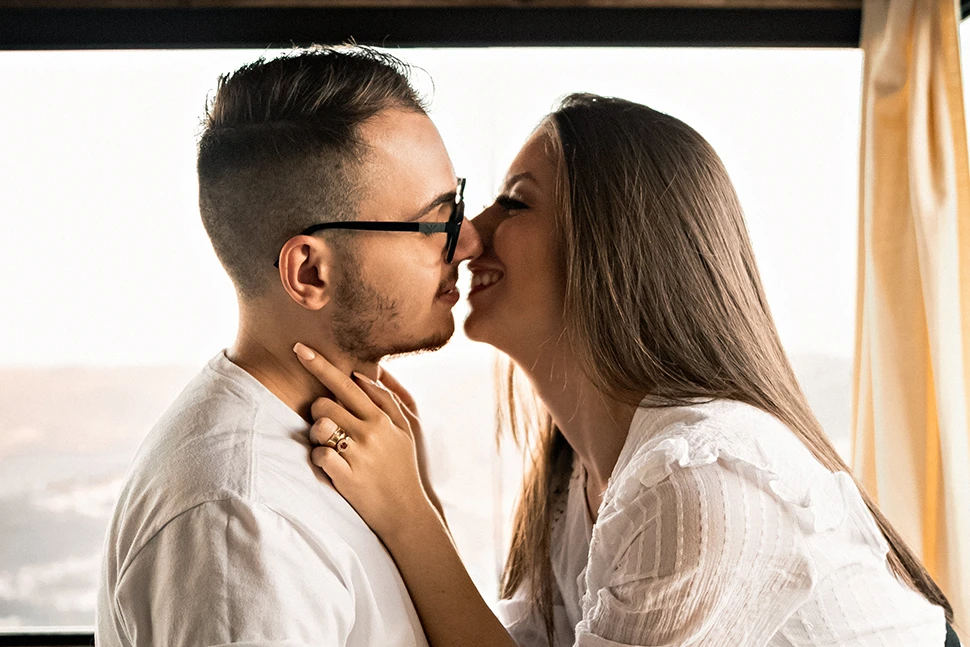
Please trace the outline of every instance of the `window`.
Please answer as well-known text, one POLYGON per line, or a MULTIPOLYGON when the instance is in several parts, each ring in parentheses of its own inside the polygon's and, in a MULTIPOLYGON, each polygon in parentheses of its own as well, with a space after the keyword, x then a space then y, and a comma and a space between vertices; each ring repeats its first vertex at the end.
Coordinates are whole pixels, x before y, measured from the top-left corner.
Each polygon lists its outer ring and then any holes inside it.
MULTIPOLYGON (((206 97, 219 75, 270 51, 0 52, 5 99, 0 109, 5 150, 0 159, 0 210, 5 216, 0 245, 0 606, 0 627, 92 626, 102 535, 126 466, 138 443, 185 382, 234 337, 236 311, 232 288, 213 255, 198 217, 194 168, 195 142, 206 97)), ((627 97, 680 117, 706 136, 723 158, 740 193, 771 305, 784 341, 817 414, 842 452, 848 449, 855 296, 860 54, 857 50, 512 49, 405 50, 399 54, 419 68, 415 80, 432 98, 433 113, 460 175, 468 177, 468 213, 489 202, 518 146, 560 95, 581 90, 627 97)), ((432 474, 469 570, 488 600, 496 597, 511 502, 517 492, 515 461, 499 462, 494 451, 493 351, 459 335, 441 352, 391 361, 389 368, 410 388, 421 405, 432 452, 432 474), (442 384, 461 385, 465 394, 450 404, 433 406, 442 384)))

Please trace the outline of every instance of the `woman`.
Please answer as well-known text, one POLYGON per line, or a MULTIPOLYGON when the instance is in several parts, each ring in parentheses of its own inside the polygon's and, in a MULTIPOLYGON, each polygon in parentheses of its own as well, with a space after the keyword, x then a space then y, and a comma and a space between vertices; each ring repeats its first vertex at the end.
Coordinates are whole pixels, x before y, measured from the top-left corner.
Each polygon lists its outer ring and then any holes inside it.
MULTIPOLYGON (((520 498, 502 589, 506 629, 490 612, 464 570, 442 522, 422 489, 408 427, 415 421, 396 397, 362 376, 348 380, 310 350, 298 345, 304 364, 332 390, 340 404, 322 398, 313 406, 314 461, 382 539, 401 570, 432 645, 837 645, 942 646, 950 605, 925 570, 853 478, 812 415, 785 356, 764 296, 737 196, 718 156, 701 136, 679 120, 629 101, 574 94, 542 122, 511 166, 501 197, 474 220, 486 250, 468 266, 474 272, 466 334, 506 352, 538 396, 537 449, 520 498)), ((510 421, 522 423, 523 403, 510 402, 510 421)), ((509 395, 519 391, 510 377, 509 395)))

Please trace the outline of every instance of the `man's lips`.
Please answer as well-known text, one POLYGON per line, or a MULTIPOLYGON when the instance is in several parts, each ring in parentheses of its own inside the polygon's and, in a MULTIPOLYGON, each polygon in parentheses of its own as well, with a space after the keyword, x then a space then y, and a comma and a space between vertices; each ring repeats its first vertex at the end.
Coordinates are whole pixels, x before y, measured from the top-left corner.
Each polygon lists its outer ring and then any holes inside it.
POLYGON ((453 292, 458 293, 459 291, 456 283, 452 283, 440 289, 437 296, 442 296, 447 295, 453 292))
POLYGON ((456 304, 460 298, 460 292, 455 284, 452 284, 439 291, 436 298, 451 305, 456 304))

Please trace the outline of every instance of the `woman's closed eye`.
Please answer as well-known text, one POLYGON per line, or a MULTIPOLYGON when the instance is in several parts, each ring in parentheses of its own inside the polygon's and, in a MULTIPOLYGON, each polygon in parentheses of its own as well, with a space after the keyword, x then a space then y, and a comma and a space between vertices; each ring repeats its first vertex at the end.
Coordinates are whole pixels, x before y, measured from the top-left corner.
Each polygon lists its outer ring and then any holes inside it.
POLYGON ((509 211, 527 209, 528 205, 511 197, 502 195, 496 198, 495 202, 505 210, 509 211))

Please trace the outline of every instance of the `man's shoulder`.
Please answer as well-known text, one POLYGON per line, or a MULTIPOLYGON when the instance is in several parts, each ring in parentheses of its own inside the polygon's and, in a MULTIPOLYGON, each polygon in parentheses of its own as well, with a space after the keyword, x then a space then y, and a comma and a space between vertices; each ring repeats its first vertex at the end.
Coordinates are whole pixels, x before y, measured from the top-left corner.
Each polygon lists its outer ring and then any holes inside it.
POLYGON ((185 388, 166 410, 149 432, 134 458, 126 480, 131 487, 157 488, 163 485, 166 490, 188 488, 192 492, 202 483, 219 484, 220 489, 227 485, 243 494, 238 478, 250 470, 246 456, 251 450, 250 438, 256 424, 259 406, 255 398, 237 383, 212 369, 211 361, 185 388))
POLYGON ((228 644, 231 640, 220 632, 228 630, 235 636, 254 635, 306 636, 298 644, 358 644, 347 638, 352 632, 371 637, 381 644, 421 645, 419 622, 391 558, 375 536, 364 528, 346 528, 338 516, 329 527, 316 526, 258 501, 230 496, 198 503, 136 541, 121 542, 130 547, 120 552, 108 548, 99 604, 99 631, 109 635, 119 626, 129 635, 162 632, 166 637, 148 641, 152 644, 228 644), (192 637, 171 638, 185 629, 192 637))
MULTIPOLYGON (((256 437, 262 427, 279 425, 277 421, 261 415, 260 395, 252 386, 221 369, 220 353, 193 378, 150 430, 135 455, 125 476, 112 523, 123 533, 123 526, 144 528, 163 525, 183 512, 202 503, 230 498, 243 500, 258 499, 256 471, 258 467, 256 456, 259 445, 256 437)), ((270 433, 280 431, 270 427, 270 433)))
POLYGON ((243 427, 250 426, 258 406, 258 399, 251 386, 232 373, 226 371, 224 366, 229 363, 222 352, 212 358, 186 386, 160 417, 147 436, 145 445, 204 434, 207 430, 234 426, 243 427))

